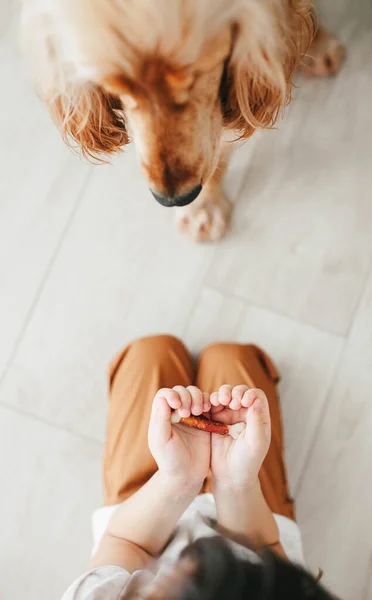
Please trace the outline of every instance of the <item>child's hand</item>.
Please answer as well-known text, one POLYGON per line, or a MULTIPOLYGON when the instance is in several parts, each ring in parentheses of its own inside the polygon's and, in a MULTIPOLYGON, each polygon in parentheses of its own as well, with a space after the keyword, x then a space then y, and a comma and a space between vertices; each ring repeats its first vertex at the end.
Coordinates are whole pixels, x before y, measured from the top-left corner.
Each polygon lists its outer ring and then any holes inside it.
POLYGON ((179 424, 171 425, 171 419, 172 409, 179 411, 181 417, 185 418, 194 415, 200 415, 209 411, 211 407, 210 403, 209 394, 203 393, 195 386, 184 387, 178 385, 172 389, 165 388, 160 390, 154 398, 148 436, 150 450, 160 470, 178 478, 184 478, 185 482, 201 486, 209 470, 210 464, 210 434, 179 424))
POLYGON ((230 424, 245 421, 247 426, 236 441, 229 436, 223 437, 217 434, 212 434, 211 457, 211 470, 214 484, 229 487, 235 486, 244 487, 252 487, 256 484, 260 468, 270 446, 271 431, 269 407, 267 399, 263 391, 258 389, 250 389, 246 386, 242 385, 234 387, 225 384, 216 392, 212 394, 210 398, 212 406, 211 417, 215 420, 230 424))

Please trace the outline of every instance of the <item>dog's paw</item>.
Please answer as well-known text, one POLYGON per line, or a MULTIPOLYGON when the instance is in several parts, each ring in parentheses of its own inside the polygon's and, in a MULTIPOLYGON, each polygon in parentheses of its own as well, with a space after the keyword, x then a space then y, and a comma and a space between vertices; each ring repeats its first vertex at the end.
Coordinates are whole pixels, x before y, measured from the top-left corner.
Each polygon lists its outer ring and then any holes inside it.
POLYGON ((345 56, 345 47, 323 27, 319 28, 306 56, 303 61, 303 72, 306 77, 326 77, 337 74, 345 56))
POLYGON ((221 239, 229 229, 232 209, 232 203, 224 194, 221 188, 213 188, 213 194, 203 191, 198 199, 186 207, 178 208, 176 221, 179 229, 197 242, 217 241, 221 239))

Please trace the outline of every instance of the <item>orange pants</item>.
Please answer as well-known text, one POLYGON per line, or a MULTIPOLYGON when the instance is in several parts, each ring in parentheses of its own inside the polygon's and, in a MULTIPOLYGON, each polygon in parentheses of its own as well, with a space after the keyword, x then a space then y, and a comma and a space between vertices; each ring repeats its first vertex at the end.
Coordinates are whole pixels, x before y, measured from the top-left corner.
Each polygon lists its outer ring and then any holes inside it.
MULTIPOLYGON (((272 511, 294 519, 294 502, 290 499, 283 453, 283 439, 280 408, 276 387, 280 376, 270 358, 258 346, 221 343, 209 346, 201 353, 195 378, 191 356, 180 340, 170 336, 164 335, 141 339, 130 344, 113 361, 110 371, 110 398, 104 464, 104 492, 106 505, 119 503, 139 489, 158 469, 148 447, 147 436, 153 398, 160 388, 167 387, 196 385, 202 390, 210 393, 218 390, 220 386, 227 383, 234 386, 241 384, 263 389, 269 401, 272 427, 272 438, 270 448, 259 475, 263 493, 272 511)), ((204 482, 202 492, 211 491, 210 475, 204 482)))

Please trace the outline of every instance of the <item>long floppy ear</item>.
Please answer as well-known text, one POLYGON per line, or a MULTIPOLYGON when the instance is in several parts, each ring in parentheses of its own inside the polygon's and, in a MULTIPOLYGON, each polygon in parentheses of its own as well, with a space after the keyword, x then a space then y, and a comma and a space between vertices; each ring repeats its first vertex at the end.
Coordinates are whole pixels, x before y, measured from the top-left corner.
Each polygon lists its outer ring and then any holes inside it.
POLYGON ((220 94, 225 127, 238 131, 241 140, 250 137, 257 128, 271 128, 275 123, 281 111, 291 101, 292 78, 311 42, 315 32, 315 20, 312 4, 306 0, 286 0, 282 3, 272 2, 270 11, 264 4, 249 9, 235 28, 232 53, 226 66, 221 85, 220 94))
POLYGON ((120 98, 104 90, 95 80, 93 71, 87 71, 81 61, 81 57, 73 28, 69 20, 69 11, 75 0, 47 3, 36 0, 23 0, 21 15, 21 41, 40 97, 47 105, 54 120, 61 132, 63 139, 71 146, 80 150, 85 157, 105 163, 104 156, 118 151, 129 141, 126 129, 124 111, 120 98), (66 31, 70 35, 66 39, 66 31))
POLYGON ((71 91, 67 90, 64 94, 58 95, 47 102, 52 118, 58 127, 65 142, 73 148, 79 148, 84 157, 101 162, 105 161, 104 156, 120 151, 123 145, 127 144, 129 140, 125 124, 123 109, 120 99, 108 93, 96 84, 87 83, 79 86, 75 86, 71 91))

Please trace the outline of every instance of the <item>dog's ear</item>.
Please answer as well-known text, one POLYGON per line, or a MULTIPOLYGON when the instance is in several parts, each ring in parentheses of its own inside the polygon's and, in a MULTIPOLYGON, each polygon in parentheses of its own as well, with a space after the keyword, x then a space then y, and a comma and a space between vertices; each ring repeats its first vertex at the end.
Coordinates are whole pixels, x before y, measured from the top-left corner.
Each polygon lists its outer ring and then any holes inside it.
POLYGON ((58 127, 65 142, 72 147, 80 150, 84 157, 101 162, 105 162, 105 156, 119 151, 129 140, 125 124, 123 108, 119 98, 108 93, 99 86, 91 83, 87 83, 68 89, 62 94, 46 100, 53 119, 58 127))
MULTIPOLYGON (((21 41, 40 97, 46 104, 65 141, 71 146, 80 150, 85 157, 103 162, 105 156, 116 152, 129 141, 126 129, 124 111, 119 97, 103 89, 99 84, 90 82, 90 74, 85 73, 76 57, 76 47, 73 36, 66 41, 63 36, 66 29, 66 15, 41 2, 23 2, 21 16, 21 41)), ((74 4, 66 1, 65 5, 66 11, 74 4)))
POLYGON ((225 127, 236 130, 242 139, 250 137, 257 128, 269 128, 274 125, 281 111, 291 99, 292 78, 311 42, 315 32, 315 18, 310 4, 305 0, 287 0, 286 5, 275 13, 265 14, 262 8, 246 15, 245 19, 235 26, 233 50, 225 68, 221 84, 220 95, 225 127))

